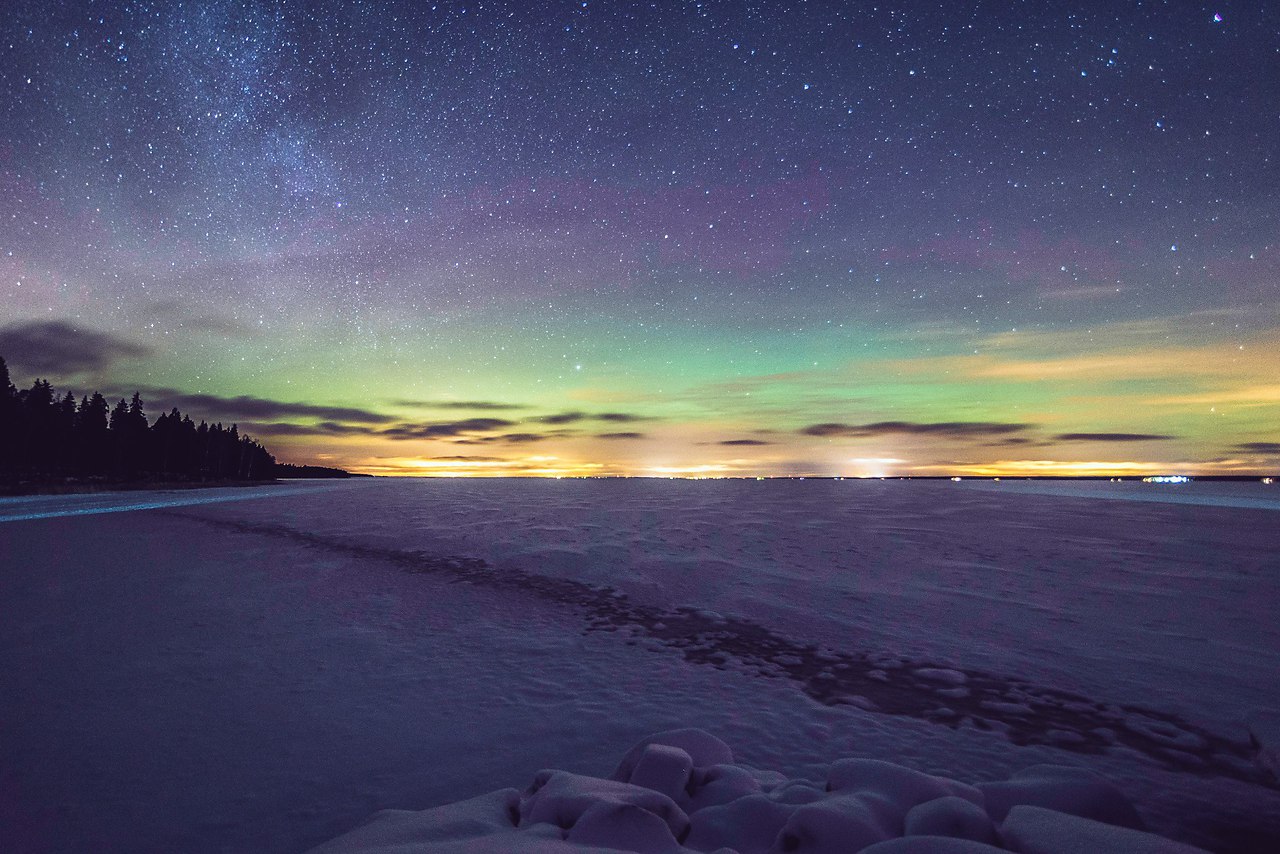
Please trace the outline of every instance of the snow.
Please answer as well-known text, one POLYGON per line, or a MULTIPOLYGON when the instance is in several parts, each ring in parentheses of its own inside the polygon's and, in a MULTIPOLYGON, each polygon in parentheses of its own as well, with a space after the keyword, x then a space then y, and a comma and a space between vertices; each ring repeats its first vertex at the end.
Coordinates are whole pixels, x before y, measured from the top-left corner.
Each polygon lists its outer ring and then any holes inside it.
MULTIPOLYGON (((602 780, 645 734, 698 727, 734 747, 730 759, 690 740, 638 752, 613 782, 626 786, 636 771, 691 821, 683 846, 727 845, 741 852, 792 823, 814 837, 869 810, 885 834, 962 825, 957 807, 927 805, 1005 781, 1028 803, 1058 807, 1090 784, 1025 769, 1071 765, 1123 793, 1149 831, 1220 851, 1276 851, 1280 842, 1280 786, 1264 763, 1277 741, 1265 722, 1280 711, 1279 530, 1275 509, 1223 505, 1227 485, 1239 503, 1270 501, 1276 488, 1235 484, 1113 485, 1167 491, 1212 503, 1118 500, 951 482, 389 481, 375 480, 201 492, 49 497, 0 501, 0 564, 0 835, 6 851, 300 851, 338 837, 388 807, 411 840, 421 811, 528 784, 542 768, 602 780), (874 760, 967 787, 887 811, 865 791, 827 792, 828 772, 846 760, 874 760)), ((615 828, 665 846, 643 804, 622 800, 595 809, 577 841, 610 848, 615 828)), ((504 818, 488 800, 491 851, 533 845, 533 837, 504 818)))

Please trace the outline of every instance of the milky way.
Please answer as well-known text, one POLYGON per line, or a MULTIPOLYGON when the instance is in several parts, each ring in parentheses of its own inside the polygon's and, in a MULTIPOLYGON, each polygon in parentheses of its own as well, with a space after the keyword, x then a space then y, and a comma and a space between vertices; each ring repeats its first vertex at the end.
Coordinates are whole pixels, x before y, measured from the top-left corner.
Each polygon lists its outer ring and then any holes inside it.
POLYGON ((1277 232, 1280 14, 1266 5, 942 3, 225 3, 8 3, 0 29, 0 350, 19 386, 45 375, 61 388, 143 393, 152 414, 175 404, 199 417, 238 422, 284 458, 388 473, 533 474, 835 474, 1257 472, 1280 467, 1280 236, 1277 232))

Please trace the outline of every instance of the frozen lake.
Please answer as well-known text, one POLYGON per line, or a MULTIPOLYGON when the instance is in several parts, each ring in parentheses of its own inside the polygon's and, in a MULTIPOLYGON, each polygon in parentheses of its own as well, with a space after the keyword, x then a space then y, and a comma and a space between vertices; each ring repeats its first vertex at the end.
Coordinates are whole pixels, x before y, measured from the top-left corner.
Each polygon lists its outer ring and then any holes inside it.
POLYGON ((525 783, 544 766, 602 775, 637 738, 660 729, 699 725, 731 744, 743 761, 797 775, 841 757, 874 757, 969 781, 995 780, 1036 762, 1082 765, 1102 772, 1130 792, 1151 829, 1220 851, 1280 850, 1280 789, 1253 762, 1247 723, 1280 705, 1280 487, 1251 484, 827 481, 373 481, 290 484, 260 489, 0 499, 0 837, 12 851, 301 851, 353 827, 381 807, 418 809, 525 783))

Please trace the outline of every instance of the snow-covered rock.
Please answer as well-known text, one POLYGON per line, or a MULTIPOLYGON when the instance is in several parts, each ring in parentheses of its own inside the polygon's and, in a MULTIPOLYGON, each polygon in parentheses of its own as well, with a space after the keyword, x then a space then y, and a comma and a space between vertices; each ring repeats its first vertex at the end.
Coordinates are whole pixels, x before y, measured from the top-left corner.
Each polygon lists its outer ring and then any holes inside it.
POLYGON ((699 768, 713 765, 730 764, 734 761, 732 751, 724 742, 703 730, 695 728, 687 728, 661 732, 646 738, 631 748, 623 758, 612 776, 613 780, 628 781, 649 745, 659 745, 678 748, 688 754, 694 766, 699 768))
POLYGON ((647 745, 638 759, 628 782, 666 795, 674 801, 685 800, 688 796, 687 790, 693 768, 693 762, 688 752, 678 747, 656 743, 647 745))
POLYGON ((597 802, 587 809, 568 832, 567 841, 577 844, 638 852, 642 854, 673 854, 682 850, 672 834, 669 824, 654 813, 633 804, 623 803, 597 802))
POLYGON ((725 764, 709 766, 695 776, 693 790, 686 807, 690 813, 703 808, 727 803, 747 795, 762 792, 762 786, 757 776, 747 769, 738 766, 725 764))
POLYGON ((444 850, 438 845, 464 841, 477 844, 492 836, 501 836, 503 843, 518 844, 515 831, 519 817, 520 793, 514 789, 503 789, 483 796, 422 811, 385 810, 375 814, 368 823, 313 850, 313 854, 348 854, 352 852, 379 852, 383 854, 412 850, 444 850))
POLYGON ((906 813, 904 831, 907 836, 943 836, 971 840, 984 843, 995 843, 997 839, 994 825, 984 809, 973 801, 955 796, 948 796, 917 804, 906 813))
POLYGON ((1144 825, 1131 802, 1117 787, 1089 770, 1072 766, 1052 765, 1035 765, 1017 772, 1010 780, 978 784, 977 788, 983 793, 987 812, 993 821, 1000 823, 1015 805, 1032 805, 1124 827, 1143 829, 1144 825))
POLYGON ((772 854, 795 851, 799 854, 845 854, 850 851, 858 851, 870 845, 897 835, 886 823, 884 815, 872 798, 855 796, 833 797, 800 806, 795 809, 768 851, 772 854))
POLYGON ((1001 848, 975 841, 944 836, 907 836, 879 842, 862 850, 861 854, 994 854, 1006 850, 1001 848))
POLYGON ((949 779, 938 777, 880 760, 864 759, 847 759, 833 764, 828 775, 828 790, 835 792, 874 792, 898 804, 904 813, 915 805, 946 796, 958 796, 981 806, 984 798, 977 788, 949 779))
POLYGON ((519 808, 520 823, 550 823, 566 829, 572 829, 587 811, 596 805, 627 806, 639 808, 653 814, 665 823, 674 838, 682 838, 689 831, 689 818, 670 797, 653 790, 613 780, 606 780, 554 770, 539 772, 519 808))
POLYGON ((846 759, 830 766, 826 785, 732 764, 730 748, 702 730, 673 730, 644 740, 630 750, 611 780, 552 770, 540 771, 523 794, 512 789, 421 812, 385 811, 371 822, 314 850, 313 854, 447 854, 454 852, 532 852, 563 854, 638 852, 642 854, 848 854, 982 854, 1002 850, 1039 854, 1089 850, 1117 854, 1189 854, 1200 850, 1142 831, 1136 811, 1118 789, 1085 769, 1039 764, 1005 781, 974 786, 878 760, 846 759))
POLYGON ((781 804, 762 794, 750 794, 721 805, 706 807, 690 815, 692 828, 685 841, 686 847, 699 851, 711 851, 722 847, 732 849, 742 854, 765 854, 797 808, 793 805, 781 804))
POLYGON ((1118 826, 1036 806, 1020 805, 1012 808, 1000 829, 1006 849, 1025 854, 1059 854, 1076 851, 1106 852, 1110 854, 1204 854, 1202 849, 1179 843, 1157 835, 1130 828, 1118 826))

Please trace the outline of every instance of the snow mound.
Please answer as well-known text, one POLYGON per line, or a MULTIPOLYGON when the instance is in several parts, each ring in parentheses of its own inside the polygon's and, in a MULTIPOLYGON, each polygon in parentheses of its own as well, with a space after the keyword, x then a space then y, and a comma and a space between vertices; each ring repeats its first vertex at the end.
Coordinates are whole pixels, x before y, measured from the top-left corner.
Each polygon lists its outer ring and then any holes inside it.
POLYGON ((367 824, 313 850, 313 854, 441 854, 448 852, 606 852, 750 854, 841 854, 860 850, 873 854, 977 854, 1003 850, 1035 854, 1068 851, 1187 854, 1201 850, 1143 831, 1135 808, 1116 787, 1088 771, 1067 766, 1035 765, 1002 782, 971 785, 878 760, 845 759, 831 765, 825 784, 734 764, 731 750, 712 735, 694 728, 651 735, 629 750, 610 780, 553 770, 540 771, 523 794, 512 788, 422 812, 382 811, 367 824))

